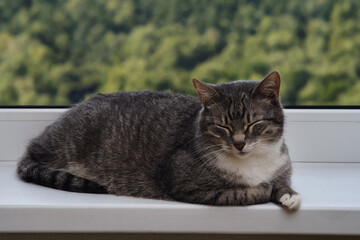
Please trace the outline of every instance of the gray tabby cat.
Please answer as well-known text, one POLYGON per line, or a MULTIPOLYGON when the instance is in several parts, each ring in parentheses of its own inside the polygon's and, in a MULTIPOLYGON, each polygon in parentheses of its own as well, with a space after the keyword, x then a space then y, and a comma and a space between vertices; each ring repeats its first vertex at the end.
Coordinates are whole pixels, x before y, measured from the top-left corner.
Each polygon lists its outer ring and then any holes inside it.
POLYGON ((18 176, 25 181, 67 191, 94 193, 108 193, 118 195, 170 200, 213 205, 246 205, 264 203, 271 201, 290 209, 297 209, 300 205, 300 197, 290 186, 291 166, 287 148, 283 138, 284 117, 279 99, 280 75, 274 71, 261 81, 238 81, 216 85, 207 84, 194 79, 193 83, 200 98, 177 94, 146 91, 134 92, 118 92, 110 94, 99 94, 73 107, 62 115, 56 122, 46 128, 42 134, 31 141, 24 156, 18 166, 18 176))

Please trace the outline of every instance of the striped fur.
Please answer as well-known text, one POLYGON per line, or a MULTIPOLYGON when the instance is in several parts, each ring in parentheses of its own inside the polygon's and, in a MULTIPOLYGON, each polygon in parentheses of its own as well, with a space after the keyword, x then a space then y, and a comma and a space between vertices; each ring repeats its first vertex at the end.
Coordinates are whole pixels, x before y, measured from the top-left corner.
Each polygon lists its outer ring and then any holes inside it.
POLYGON ((27 182, 31 182, 40 185, 61 190, 74 192, 91 193, 98 193, 100 194, 107 193, 106 189, 98 184, 92 181, 76 176, 65 171, 55 170, 45 167, 41 165, 29 157, 25 157, 19 164, 17 170, 17 174, 23 181, 27 182))

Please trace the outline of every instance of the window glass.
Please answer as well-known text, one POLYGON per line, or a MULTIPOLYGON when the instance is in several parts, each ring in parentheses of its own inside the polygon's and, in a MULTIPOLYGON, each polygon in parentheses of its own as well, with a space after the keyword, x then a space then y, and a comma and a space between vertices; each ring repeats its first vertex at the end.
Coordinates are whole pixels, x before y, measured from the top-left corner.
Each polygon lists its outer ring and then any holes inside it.
POLYGON ((97 92, 128 91, 146 89, 175 91, 194 94, 191 79, 195 78, 212 83, 224 82, 239 79, 259 80, 273 70, 279 71, 283 79, 281 94, 283 105, 360 105, 360 0, 330 0, 265 0, 261 1, 217 0, 198 1, 194 0, 17 0, 0 0, 0 105, 66 105, 78 102, 97 92))

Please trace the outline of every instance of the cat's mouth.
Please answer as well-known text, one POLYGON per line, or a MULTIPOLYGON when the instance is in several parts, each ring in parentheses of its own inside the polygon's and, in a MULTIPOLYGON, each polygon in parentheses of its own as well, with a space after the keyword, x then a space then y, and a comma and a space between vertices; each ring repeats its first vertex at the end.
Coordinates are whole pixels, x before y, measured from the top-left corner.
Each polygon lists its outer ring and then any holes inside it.
POLYGON ((248 155, 250 152, 248 150, 248 144, 247 144, 244 142, 245 143, 235 144, 232 146, 232 151, 236 154, 242 156, 248 155))
POLYGON ((238 156, 245 157, 243 156, 248 156, 251 152, 247 150, 242 149, 242 150, 237 149, 233 147, 229 147, 226 149, 224 149, 233 155, 238 156))

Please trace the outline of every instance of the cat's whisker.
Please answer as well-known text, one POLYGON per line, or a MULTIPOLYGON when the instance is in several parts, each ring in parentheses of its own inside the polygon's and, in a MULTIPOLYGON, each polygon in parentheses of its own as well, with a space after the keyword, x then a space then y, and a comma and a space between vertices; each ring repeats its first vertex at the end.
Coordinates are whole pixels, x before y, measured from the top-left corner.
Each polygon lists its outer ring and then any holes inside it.
POLYGON ((224 145, 222 144, 214 144, 216 145, 211 145, 206 147, 202 147, 197 149, 190 154, 190 156, 194 157, 195 156, 204 152, 207 152, 209 149, 214 148, 220 148, 224 145))
MULTIPOLYGON (((217 153, 224 150, 220 149, 214 150, 206 153, 199 156, 195 156, 198 155, 200 155, 198 154, 202 152, 200 151, 205 151, 205 149, 197 149, 198 153, 194 152, 192 155, 195 161, 188 167, 190 168, 202 161, 206 163, 214 159, 211 158, 212 155, 216 156, 217 153)), ((210 148, 219 145, 213 145, 208 147, 206 148, 210 148)))
POLYGON ((217 159, 218 154, 224 151, 222 148, 223 145, 221 144, 216 146, 220 147, 221 148, 208 152, 207 152, 199 156, 194 156, 195 161, 194 162, 192 165, 193 167, 195 164, 199 164, 201 170, 202 170, 206 167, 205 166, 209 165, 209 163, 217 159))
POLYGON ((262 138, 264 139, 260 139, 256 142, 252 142, 254 143, 249 144, 249 147, 255 148, 256 147, 259 145, 264 145, 263 143, 268 141, 271 140, 278 140, 278 138, 262 138))
POLYGON ((257 140, 258 141, 254 143, 261 143, 270 141, 275 140, 280 140, 278 138, 272 137, 270 138, 264 138, 257 140))
MULTIPOLYGON (((214 152, 212 153, 216 156, 213 157, 216 158, 218 160, 219 157, 222 157, 221 161, 225 159, 227 154, 229 153, 222 149, 218 150, 220 151, 214 152), (225 152, 225 157, 224 155, 225 152)), ((199 167, 201 168, 199 168, 201 171, 199 172, 202 172, 202 174, 200 173, 201 175, 200 176, 206 173, 206 171, 203 171, 201 170, 204 170, 205 169, 209 162, 213 160, 213 159, 208 158, 210 159, 205 160, 199 167)))
POLYGON ((187 146, 191 143, 193 142, 204 135, 205 133, 206 135, 206 132, 202 132, 204 133, 198 134, 192 139, 188 142, 184 144, 182 148, 186 147, 187 146))
POLYGON ((220 157, 221 157, 220 161, 222 161, 226 160, 227 155, 228 157, 229 152, 224 151, 220 153, 220 157))
POLYGON ((214 155, 215 155, 219 152, 223 151, 223 149, 217 149, 219 150, 215 150, 202 155, 199 157, 197 157, 197 159, 204 160, 204 159, 208 159, 209 156, 214 155))
POLYGON ((263 141, 275 140, 279 140, 279 138, 274 137, 270 137, 268 138, 260 138, 258 141, 262 142, 263 141))
POLYGON ((281 150, 275 149, 271 147, 259 146, 261 147, 257 147, 256 150, 259 153, 264 153, 262 154, 271 153, 281 153, 281 150))

